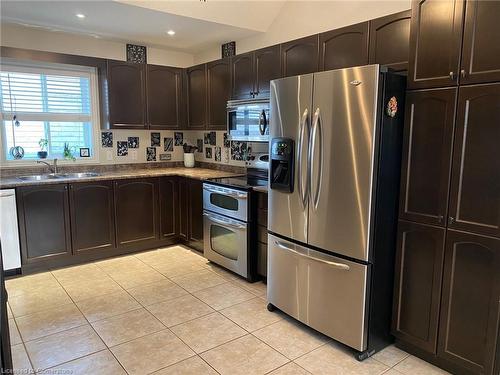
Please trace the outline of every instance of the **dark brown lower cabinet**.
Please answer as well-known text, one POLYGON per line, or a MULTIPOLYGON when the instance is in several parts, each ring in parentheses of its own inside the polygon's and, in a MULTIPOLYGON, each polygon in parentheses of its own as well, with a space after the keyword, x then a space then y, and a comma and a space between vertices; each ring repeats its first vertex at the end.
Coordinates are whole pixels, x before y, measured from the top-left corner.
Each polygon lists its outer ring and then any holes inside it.
POLYGON ((179 232, 179 238, 182 240, 187 241, 188 235, 189 200, 188 198, 189 196, 187 179, 180 177, 178 180, 179 207, 179 213, 177 218, 178 222, 179 232))
POLYGON ((115 238, 115 221, 113 195, 113 186, 112 181, 99 181, 93 182, 73 183, 69 185, 70 189, 70 196, 71 238, 74 254, 82 252, 99 249, 103 251, 114 248, 116 243, 115 238))
POLYGON ((263 277, 267 277, 267 248, 268 244, 267 237, 267 227, 268 201, 267 203, 268 193, 258 192, 257 195, 257 263, 257 274, 263 277))
POLYGON ((68 188, 66 184, 25 187, 17 188, 17 202, 21 247, 22 263, 27 264, 65 258, 72 255, 71 245, 68 188))
POLYGON ((442 272, 444 245, 445 229, 427 225, 400 221, 398 227, 397 251, 396 255, 394 301, 392 331, 395 337, 401 340, 430 353, 436 353, 442 272))
POLYGON ((117 246, 121 246, 132 245, 139 242, 159 240, 158 200, 158 179, 154 178, 142 179, 123 180, 115 181, 115 209, 117 246))
POLYGON ((202 180, 188 179, 187 183, 188 187, 189 210, 188 211, 189 215, 188 222, 188 244, 192 247, 200 251, 203 251, 203 195, 202 180))
POLYGON ((493 238, 456 231, 448 230, 446 240, 445 259, 439 333, 438 356, 474 373, 487 374, 493 374, 496 349, 498 339, 500 312, 500 240, 493 238))
POLYGON ((162 239, 172 238, 178 235, 178 223, 176 219, 179 211, 178 196, 178 181, 177 177, 161 177, 159 184, 159 201, 160 223, 160 235, 162 239))

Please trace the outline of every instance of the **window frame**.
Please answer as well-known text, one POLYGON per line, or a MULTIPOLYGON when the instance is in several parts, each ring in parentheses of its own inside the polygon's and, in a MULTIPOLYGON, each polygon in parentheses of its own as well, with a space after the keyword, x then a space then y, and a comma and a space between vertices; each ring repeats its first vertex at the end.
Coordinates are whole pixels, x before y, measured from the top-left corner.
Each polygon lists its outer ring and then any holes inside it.
MULTIPOLYGON (((90 157, 81 158, 78 154, 75 153, 76 160, 75 161, 58 158, 58 162, 63 165, 100 164, 100 135, 101 125, 100 106, 99 73, 97 67, 91 66, 41 62, 37 61, 18 61, 6 58, 2 58, 0 66, 0 71, 6 71, 41 74, 39 72, 50 73, 56 75, 66 75, 70 76, 72 72, 84 73, 89 79, 89 90, 91 109, 90 116, 92 140, 92 153, 90 157)), ((24 159, 16 160, 8 159, 6 155, 7 149, 6 128, 3 124, 3 121, 10 121, 14 112, 0 112, 0 134, 1 138, 0 147, 0 164, 4 167, 12 167, 33 166, 38 159, 24 159), (9 117, 4 119, 4 114, 9 117)), ((39 114, 17 112, 20 117, 20 121, 43 121, 49 117, 43 113, 39 114)), ((57 121, 65 121, 70 116, 73 121, 78 116, 61 113, 55 113, 50 115, 51 119, 57 118, 57 121)), ((81 118, 87 120, 89 116, 85 115, 81 118)), ((51 161, 55 158, 47 158, 46 161, 51 161)))

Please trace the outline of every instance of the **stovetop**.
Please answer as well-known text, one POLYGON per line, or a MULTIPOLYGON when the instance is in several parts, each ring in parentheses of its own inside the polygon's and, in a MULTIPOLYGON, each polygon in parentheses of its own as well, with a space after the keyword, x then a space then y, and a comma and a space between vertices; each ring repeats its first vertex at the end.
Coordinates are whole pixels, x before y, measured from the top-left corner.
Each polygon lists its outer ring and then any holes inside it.
POLYGON ((231 177, 210 179, 207 181, 215 184, 224 186, 228 187, 232 187, 249 190, 254 187, 261 186, 267 186, 269 180, 261 178, 247 175, 243 175, 241 176, 237 176, 231 177))

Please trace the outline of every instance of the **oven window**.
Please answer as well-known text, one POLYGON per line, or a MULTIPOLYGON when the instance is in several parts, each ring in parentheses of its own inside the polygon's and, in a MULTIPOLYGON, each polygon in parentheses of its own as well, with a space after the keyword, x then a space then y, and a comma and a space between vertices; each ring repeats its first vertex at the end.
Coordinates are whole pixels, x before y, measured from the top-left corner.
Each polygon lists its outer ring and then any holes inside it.
POLYGON ((238 200, 234 198, 224 195, 216 193, 211 193, 210 196, 210 202, 211 204, 224 209, 234 211, 238 211, 238 200))
POLYGON ((216 252, 226 258, 237 261, 238 257, 238 253, 241 246, 238 242, 238 233, 230 230, 226 228, 215 224, 210 224, 210 236, 211 246, 212 250, 216 252))

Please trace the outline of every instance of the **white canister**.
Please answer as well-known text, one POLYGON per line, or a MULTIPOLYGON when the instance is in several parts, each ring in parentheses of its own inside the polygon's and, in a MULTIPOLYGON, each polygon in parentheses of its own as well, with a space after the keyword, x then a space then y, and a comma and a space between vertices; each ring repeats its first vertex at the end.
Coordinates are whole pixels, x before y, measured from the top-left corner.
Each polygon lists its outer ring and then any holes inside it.
POLYGON ((188 168, 193 168, 195 165, 195 160, 194 153, 184 153, 184 166, 188 168))

